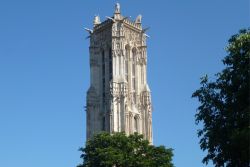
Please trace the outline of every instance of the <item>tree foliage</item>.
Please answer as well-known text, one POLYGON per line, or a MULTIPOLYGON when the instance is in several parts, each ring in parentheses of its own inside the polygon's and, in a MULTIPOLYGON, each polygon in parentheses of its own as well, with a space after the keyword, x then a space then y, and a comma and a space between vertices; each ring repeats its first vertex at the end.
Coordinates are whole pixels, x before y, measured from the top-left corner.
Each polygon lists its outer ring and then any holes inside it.
POLYGON ((167 149, 163 146, 155 147, 157 146, 150 145, 148 141, 143 139, 143 136, 136 133, 133 135, 127 136, 123 133, 116 133, 112 134, 106 133, 100 133, 93 137, 91 140, 87 141, 85 148, 79 148, 82 153, 81 158, 83 158, 83 163, 77 167, 138 167, 173 167, 172 160, 173 152, 172 154, 172 149, 167 149))
POLYGON ((246 30, 242 30, 237 34, 233 36, 229 39, 229 43, 226 49, 228 55, 223 60, 223 64, 225 65, 225 69, 215 75, 216 79, 215 81, 209 81, 208 76, 201 78, 201 87, 193 93, 192 97, 198 98, 200 105, 197 110, 196 117, 196 124, 203 123, 203 129, 198 130, 198 135, 200 138, 200 146, 202 150, 206 150, 208 152, 202 162, 207 164, 211 159, 216 167, 249 167, 250 165, 249 161, 250 157, 249 152, 249 134, 250 136, 249 130, 250 126, 249 122, 250 110, 249 104, 250 98, 249 99, 250 89, 249 85, 250 65, 250 29, 246 30))

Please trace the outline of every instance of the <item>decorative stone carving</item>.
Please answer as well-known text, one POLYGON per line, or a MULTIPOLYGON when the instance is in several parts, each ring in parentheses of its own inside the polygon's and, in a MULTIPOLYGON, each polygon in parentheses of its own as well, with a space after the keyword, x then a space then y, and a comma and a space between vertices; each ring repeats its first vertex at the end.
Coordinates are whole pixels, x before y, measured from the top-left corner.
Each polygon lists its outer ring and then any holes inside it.
POLYGON ((103 130, 103 129, 109 132, 125 131, 126 134, 132 134, 136 132, 143 134, 145 138, 152 142, 152 112, 150 91, 146 79, 146 63, 147 59, 146 52, 146 38, 142 31, 141 22, 141 14, 136 18, 135 22, 123 17, 120 13, 120 5, 116 4, 114 16, 110 19, 105 20, 101 24, 99 16, 95 16, 93 32, 90 37, 90 45, 89 49, 90 57, 91 83, 87 95, 87 103, 86 107, 87 115, 87 137, 88 139, 95 134, 103 130), (103 121, 103 117, 105 117, 104 122, 103 121))

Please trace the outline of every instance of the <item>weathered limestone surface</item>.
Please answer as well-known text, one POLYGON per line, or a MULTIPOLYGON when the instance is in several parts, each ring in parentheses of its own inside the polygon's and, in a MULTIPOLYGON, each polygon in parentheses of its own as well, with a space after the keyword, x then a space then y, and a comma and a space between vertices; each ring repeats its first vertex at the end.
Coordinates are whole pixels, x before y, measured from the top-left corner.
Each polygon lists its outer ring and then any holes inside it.
POLYGON ((150 90, 147 81, 146 67, 147 65, 147 50, 145 29, 142 29, 141 20, 143 16, 139 15, 134 22, 125 17, 120 14, 120 5, 116 4, 114 15, 113 17, 107 17, 107 20, 101 22, 99 16, 95 16, 93 24, 94 24, 93 30, 86 29, 90 34, 90 45, 89 49, 90 59, 90 83, 90 87, 87 93, 87 103, 86 107, 87 117, 87 139, 100 131, 117 132, 123 131, 127 134, 131 134, 137 132, 141 134, 152 143, 152 108, 150 90))

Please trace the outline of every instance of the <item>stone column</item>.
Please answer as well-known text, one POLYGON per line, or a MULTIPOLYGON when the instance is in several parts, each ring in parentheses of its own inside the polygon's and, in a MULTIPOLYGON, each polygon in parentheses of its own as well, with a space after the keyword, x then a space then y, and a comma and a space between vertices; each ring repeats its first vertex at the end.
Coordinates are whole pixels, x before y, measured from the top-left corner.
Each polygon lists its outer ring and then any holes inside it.
POLYGON ((142 134, 143 134, 142 129, 142 119, 140 115, 139 117, 139 124, 138 122, 139 126, 139 133, 142 134))

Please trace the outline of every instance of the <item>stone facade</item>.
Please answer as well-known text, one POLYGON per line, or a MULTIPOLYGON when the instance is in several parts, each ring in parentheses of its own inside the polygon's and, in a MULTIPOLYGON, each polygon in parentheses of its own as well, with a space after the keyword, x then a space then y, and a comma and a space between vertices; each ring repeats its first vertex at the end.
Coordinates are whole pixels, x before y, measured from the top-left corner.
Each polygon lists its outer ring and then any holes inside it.
POLYGON ((90 59, 90 87, 87 93, 87 103, 86 107, 87 123, 87 139, 101 131, 107 131, 111 133, 116 132, 124 132, 129 135, 137 132, 144 135, 144 138, 149 140, 152 144, 152 108, 150 90, 147 81, 146 67, 147 65, 147 51, 146 40, 147 36, 145 33, 146 29, 143 29, 141 23, 141 15, 138 16, 134 22, 125 17, 120 14, 120 5, 116 3, 114 15, 113 17, 108 17, 105 21, 101 22, 99 16, 95 16, 93 30, 85 28, 90 34, 90 45, 89 49, 90 59))

